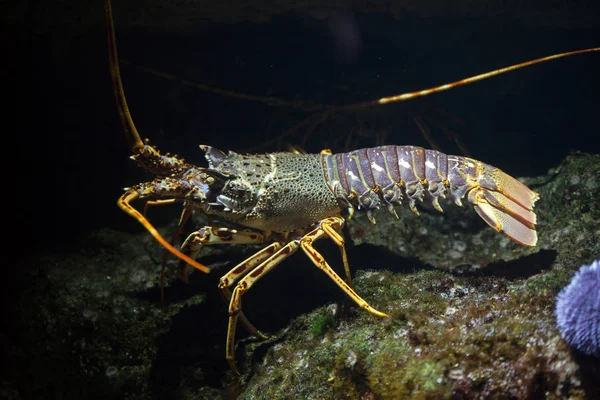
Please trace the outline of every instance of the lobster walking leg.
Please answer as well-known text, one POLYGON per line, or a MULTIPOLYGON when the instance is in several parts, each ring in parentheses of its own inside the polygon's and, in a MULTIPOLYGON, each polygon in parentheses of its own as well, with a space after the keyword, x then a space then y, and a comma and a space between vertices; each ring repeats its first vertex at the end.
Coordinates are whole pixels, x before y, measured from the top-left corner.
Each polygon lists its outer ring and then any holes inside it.
POLYGON ((182 250, 187 249, 191 258, 195 260, 203 244, 204 245, 227 244, 259 244, 265 241, 265 235, 257 232, 239 231, 234 229, 226 228, 214 228, 210 226, 206 226, 196 231, 191 233, 185 240, 181 246, 182 250))
POLYGON ((313 247, 312 243, 325 235, 329 236, 328 231, 335 229, 341 229, 344 224, 344 219, 339 217, 331 217, 321 221, 315 229, 306 235, 299 241, 302 248, 311 261, 320 269, 324 272, 360 307, 375 315, 382 317, 388 316, 372 307, 364 300, 345 282, 338 275, 329 265, 322 255, 313 247))
MULTIPOLYGON (((188 250, 190 258, 195 259, 203 245, 234 244, 259 244, 265 241, 265 235, 255 232, 240 231, 228 228, 215 228, 210 226, 206 226, 194 232, 189 235, 181 246, 182 250, 188 250)), ((231 295, 228 288, 231 285, 222 285, 222 283, 230 281, 233 283, 237 280, 236 275, 242 275, 246 272, 262 262, 282 246, 279 242, 274 242, 238 265, 221 278, 219 286, 222 295, 226 303, 230 303, 231 295)), ((261 332, 241 313, 240 318, 242 324, 251 335, 264 339, 268 337, 261 332)))
POLYGON ((231 370, 236 374, 240 375, 235 363, 234 355, 235 333, 238 318, 241 313, 241 295, 248 290, 259 279, 288 257, 297 251, 299 247, 299 240, 297 239, 288 243, 273 255, 253 269, 249 274, 243 277, 233 290, 229 306, 229 317, 226 344, 226 358, 231 370))
MULTIPOLYGON (((345 242, 343 236, 338 233, 330 224, 322 224, 322 228, 325 234, 337 245, 340 250, 344 267, 345 272, 347 281, 349 287, 353 288, 352 281, 351 273, 347 256, 345 246, 345 242)), ((343 227, 343 220, 342 225, 343 227)))
POLYGON ((249 271, 253 269, 275 254, 275 253, 281 249, 282 243, 278 242, 274 242, 253 255, 239 264, 231 270, 220 279, 219 288, 224 293, 228 293, 227 300, 229 301, 231 297, 231 293, 229 292, 229 288, 245 275, 249 271))
MULTIPOLYGON (((224 299, 227 304, 230 304, 232 296, 230 289, 231 286, 235 283, 249 271, 261 264, 281 248, 283 244, 279 242, 274 242, 269 245, 245 260, 238 265, 221 278, 218 286, 224 299)), ((253 326, 243 313, 244 312, 240 312, 239 317, 242 324, 250 334, 261 339, 266 339, 269 337, 253 326)))
MULTIPOLYGON (((232 292, 229 308, 229 318, 226 348, 226 358, 232 371, 239 374, 235 362, 234 355, 235 333, 238 318, 241 312, 242 302, 242 295, 250 289, 253 284, 284 260, 293 254, 301 247, 312 262, 328 276, 353 300, 362 308, 377 316, 383 317, 388 316, 372 307, 363 299, 332 269, 322 255, 311 244, 324 236, 332 238, 331 232, 343 228, 344 220, 339 217, 331 217, 321 221, 316 228, 302 237, 289 242, 274 254, 256 267, 240 280, 232 292)), ((238 270, 238 266, 231 271, 238 270)))

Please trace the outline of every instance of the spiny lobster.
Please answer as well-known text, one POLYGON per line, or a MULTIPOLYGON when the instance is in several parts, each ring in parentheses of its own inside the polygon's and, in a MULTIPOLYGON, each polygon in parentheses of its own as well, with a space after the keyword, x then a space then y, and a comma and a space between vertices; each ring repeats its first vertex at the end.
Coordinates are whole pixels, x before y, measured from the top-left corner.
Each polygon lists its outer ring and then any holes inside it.
MULTIPOLYGON (((195 166, 175 156, 163 155, 154 147, 142 141, 131 118, 121 82, 110 0, 105 0, 105 8, 111 75, 120 114, 126 134, 132 142, 133 159, 142 167, 160 177, 128 188, 118 201, 118 206, 141 223, 170 252, 202 272, 209 273, 210 269, 195 260, 202 245, 223 244, 256 244, 272 241, 269 245, 239 264, 220 279, 219 288, 229 303, 229 319, 226 348, 226 358, 232 370, 238 374, 234 359, 234 339, 238 319, 252 335, 266 337, 251 324, 241 311, 242 296, 257 281, 285 259, 300 249, 358 305, 373 314, 382 317, 387 315, 372 307, 353 290, 343 236, 339 232, 356 210, 366 213, 371 222, 376 223, 371 212, 382 207, 397 218, 394 206, 406 202, 414 213, 418 213, 416 203, 429 200, 437 211, 443 212, 438 199, 448 197, 461 207, 465 197, 488 225, 522 245, 536 246, 536 214, 532 211, 539 194, 497 168, 467 157, 447 155, 440 152, 413 146, 382 146, 338 154, 324 151, 319 154, 278 153, 243 155, 231 151, 227 154, 211 146, 200 146, 208 162, 208 168, 195 166), (132 201, 144 198, 149 204, 183 202, 184 208, 181 225, 195 210, 236 224, 245 230, 207 226, 190 234, 181 246, 185 254, 166 241, 142 214, 131 205, 132 201), (313 246, 313 242, 324 237, 330 238, 340 249, 347 279, 342 279, 313 246)), ((580 53, 600 50, 593 48, 549 56, 504 68, 430 89, 380 99, 362 104, 366 106, 404 100, 444 90, 536 63, 580 53)))

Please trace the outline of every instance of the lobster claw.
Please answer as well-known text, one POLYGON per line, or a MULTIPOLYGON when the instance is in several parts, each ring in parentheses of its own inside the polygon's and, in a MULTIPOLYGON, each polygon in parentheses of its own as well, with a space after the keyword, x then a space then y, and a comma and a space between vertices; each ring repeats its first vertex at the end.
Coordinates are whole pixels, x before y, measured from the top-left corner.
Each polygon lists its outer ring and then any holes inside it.
POLYGON ((485 179, 481 179, 478 186, 471 190, 468 195, 468 200, 472 203, 479 216, 491 227, 515 241, 525 246, 535 246, 537 242, 536 223, 536 215, 533 211, 534 204, 539 195, 517 180, 498 169, 486 165, 485 179))

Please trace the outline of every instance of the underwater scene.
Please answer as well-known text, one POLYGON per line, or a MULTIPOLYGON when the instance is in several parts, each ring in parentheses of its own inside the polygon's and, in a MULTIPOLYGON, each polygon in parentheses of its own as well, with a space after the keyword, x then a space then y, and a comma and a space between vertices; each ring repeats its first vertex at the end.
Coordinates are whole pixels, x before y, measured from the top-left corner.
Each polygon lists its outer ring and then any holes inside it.
POLYGON ((0 399, 600 399, 600 46, 600 5, 593 2, 420 2, 416 1, 300 2, 131 2, 87 1, 6 5, 2 22, 15 38, 8 51, 31 47, 30 57, 12 56, 11 74, 27 66, 32 90, 15 144, 27 156, 15 182, 5 247, 0 399))

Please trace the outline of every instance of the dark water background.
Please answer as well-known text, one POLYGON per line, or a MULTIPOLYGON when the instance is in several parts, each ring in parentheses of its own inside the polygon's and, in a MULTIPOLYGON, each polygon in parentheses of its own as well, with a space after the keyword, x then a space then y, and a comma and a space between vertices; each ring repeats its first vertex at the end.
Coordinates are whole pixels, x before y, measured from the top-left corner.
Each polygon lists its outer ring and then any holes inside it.
MULTIPOLYGON (((384 14, 359 15, 335 20, 293 14, 281 16, 266 24, 205 25, 201 31, 185 34, 170 34, 116 27, 120 58, 132 63, 121 67, 128 102, 141 135, 149 138, 164 152, 175 152, 189 161, 204 165, 198 143, 241 152, 251 149, 258 152, 273 151, 286 144, 301 144, 308 127, 302 125, 295 134, 275 143, 269 141, 312 115, 301 110, 242 100, 201 91, 140 70, 137 65, 239 93, 326 104, 349 104, 389 95, 431 87, 504 66, 555 53, 599 45, 600 30, 529 27, 509 20, 424 18, 397 20, 384 14)), ((33 132, 29 136, 17 133, 18 147, 27 150, 28 165, 32 168, 16 203, 14 240, 33 251, 68 251, 82 234, 104 226, 133 231, 142 228, 115 206, 123 187, 153 179, 138 169, 128 158, 130 154, 117 115, 109 77, 103 26, 65 44, 44 35, 32 41, 29 111, 19 132, 33 132)), ((386 144, 430 146, 414 123, 414 118, 425 118, 441 151, 461 155, 460 149, 443 133, 443 127, 455 132, 472 156, 517 176, 541 175, 556 165, 571 149, 600 153, 598 115, 600 108, 600 52, 548 62, 426 98, 337 115, 318 124, 303 144, 306 151, 317 152, 326 146, 337 152, 347 150, 347 132, 360 130, 365 135, 349 144, 362 147, 386 144), (389 135, 380 143, 374 135, 385 130, 389 135)))

